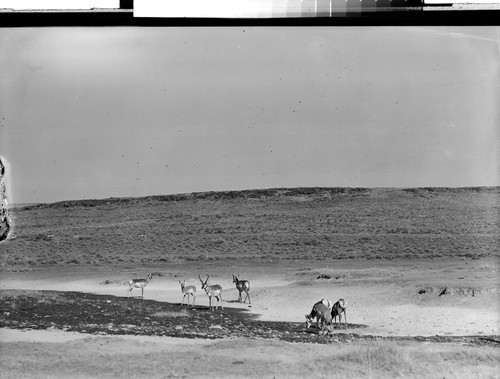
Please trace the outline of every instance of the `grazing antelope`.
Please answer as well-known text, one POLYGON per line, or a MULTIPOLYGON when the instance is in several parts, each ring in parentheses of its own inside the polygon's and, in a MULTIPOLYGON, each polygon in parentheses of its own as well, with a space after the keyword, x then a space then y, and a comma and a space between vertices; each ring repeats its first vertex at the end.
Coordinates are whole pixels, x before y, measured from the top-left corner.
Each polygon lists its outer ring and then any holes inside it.
POLYGON ((321 302, 330 309, 332 309, 333 303, 328 299, 322 299, 321 302))
POLYGON ((233 283, 235 283, 237 290, 238 288, 239 294, 239 299, 238 299, 241 304, 242 300, 242 294, 243 290, 246 294, 246 299, 242 302, 245 303, 247 298, 248 298, 249 302, 249 306, 251 303, 249 294, 250 286, 250 282, 246 280, 238 280, 237 276, 232 275, 233 277, 233 283))
POLYGON ((306 315, 307 322, 306 320, 306 323, 308 328, 313 321, 315 317, 316 319, 316 327, 320 328, 319 327, 319 324, 318 324, 320 320, 319 316, 315 311, 315 313, 312 317, 311 315, 316 307, 317 307, 321 304, 325 305, 331 312, 332 305, 333 305, 331 301, 327 299, 323 299, 314 304, 313 309, 313 310, 310 315, 306 315))
POLYGON ((316 317, 316 326, 319 328, 318 322, 321 322, 321 330, 324 330, 325 324, 329 330, 332 324, 332 315, 330 309, 321 301, 314 305, 310 314, 305 314, 306 322, 306 327, 309 328, 316 317))
POLYGON ((130 297, 131 291, 135 288, 141 288, 142 292, 141 297, 143 298, 144 287, 149 283, 152 278, 152 274, 148 273, 146 279, 132 279, 129 281, 129 285, 128 294, 130 297))
POLYGON ((193 298, 192 306, 194 307, 195 303, 196 293, 196 286, 192 285, 185 286, 185 281, 179 281, 179 282, 181 286, 181 290, 183 294, 183 298, 181 304, 182 307, 184 300, 187 295, 187 304, 189 307, 189 299, 191 295, 193 298))
POLYGON ((336 319, 338 316, 339 320, 339 324, 341 327, 342 321, 341 323, 342 317, 342 313, 344 313, 344 326, 346 326, 347 325, 346 320, 346 301, 343 299, 339 299, 332 307, 331 312, 332 318, 336 324, 336 319))
POLYGON ((217 303, 216 310, 217 308, 220 300, 220 305, 222 310, 223 309, 222 302, 222 288, 221 286, 217 284, 213 285, 207 285, 207 283, 209 279, 209 275, 207 275, 207 278, 204 282, 199 275, 199 281, 200 279, 202 285, 202 289, 206 291, 208 298, 209 296, 209 305, 211 310, 213 310, 212 303, 212 297, 215 297, 217 299, 217 303))

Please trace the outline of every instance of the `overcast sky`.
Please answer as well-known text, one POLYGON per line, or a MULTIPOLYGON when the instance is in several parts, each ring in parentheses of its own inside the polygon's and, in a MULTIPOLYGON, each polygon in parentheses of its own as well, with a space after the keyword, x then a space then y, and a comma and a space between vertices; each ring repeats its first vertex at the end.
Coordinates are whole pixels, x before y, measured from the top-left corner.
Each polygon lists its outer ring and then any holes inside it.
POLYGON ((500 28, 494 27, 200 28, 34 28, 0 29, 0 154, 8 165, 8 199, 10 203, 49 202, 63 200, 179 193, 199 191, 308 186, 393 187, 499 185, 500 28))

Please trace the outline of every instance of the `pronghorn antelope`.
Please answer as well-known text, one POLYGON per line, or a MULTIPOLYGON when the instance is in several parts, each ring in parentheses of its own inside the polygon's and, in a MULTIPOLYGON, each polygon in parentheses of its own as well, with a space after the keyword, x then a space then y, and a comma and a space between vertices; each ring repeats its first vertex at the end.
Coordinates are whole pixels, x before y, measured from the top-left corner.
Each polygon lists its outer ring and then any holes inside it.
POLYGON ((249 306, 251 303, 249 294, 250 286, 250 282, 247 280, 238 280, 238 279, 233 273, 233 283, 235 283, 237 290, 238 288, 239 294, 239 299, 238 299, 241 304, 242 300, 242 294, 243 290, 246 294, 246 299, 242 302, 245 303, 247 298, 248 298, 249 302, 249 306))
MULTIPOLYGON (((311 310, 311 314, 307 315, 306 316, 307 321, 306 322, 308 328, 315 318, 316 318, 316 327, 319 328, 319 325, 320 317, 318 313, 316 313, 311 317, 312 312, 311 310)), ((322 299, 313 305, 313 311, 319 304, 323 304, 331 312, 333 304, 330 300, 326 299, 322 299)))
POLYGON ((215 297, 217 299, 217 303, 216 310, 220 302, 221 309, 223 309, 222 302, 222 288, 221 286, 217 284, 213 285, 207 285, 207 283, 209 279, 209 275, 207 275, 207 278, 204 282, 199 275, 199 280, 201 281, 202 285, 202 289, 206 291, 208 298, 209 296, 209 305, 211 310, 213 310, 212 303, 212 297, 215 297))
POLYGON ((321 302, 330 309, 332 309, 333 303, 328 299, 322 299, 321 302))
POLYGON ((314 305, 310 314, 305 314, 306 322, 306 326, 308 329, 316 317, 316 324, 319 329, 319 323, 317 322, 321 322, 321 330, 324 330, 325 324, 329 330, 332 324, 332 315, 330 309, 321 301, 314 305))
POLYGON ((187 295, 187 304, 189 307, 189 299, 191 295, 193 298, 192 306, 194 307, 195 303, 196 293, 196 286, 192 285, 185 286, 185 281, 179 281, 179 282, 181 286, 181 290, 183 294, 183 298, 181 304, 182 307, 184 300, 187 295))
POLYGON ((131 291, 135 288, 141 288, 142 292, 141 296, 143 299, 144 287, 149 283, 152 278, 152 274, 148 273, 146 279, 132 279, 129 281, 129 285, 128 294, 130 297, 131 291))
MULTIPOLYGON (((329 299, 322 299, 313 306, 313 309, 320 304, 322 304, 325 306, 331 311, 333 304, 329 299)), ((318 326, 319 321, 319 317, 320 316, 315 316, 310 319, 310 322, 307 323, 307 327, 309 327, 309 324, 312 323, 313 319, 316 317, 316 325, 319 329, 319 324, 318 326)))
POLYGON ((336 319, 338 315, 339 320, 339 324, 341 327, 342 313, 344 313, 344 326, 346 326, 347 325, 346 320, 346 302, 344 299, 340 299, 332 306, 331 313, 332 317, 336 324, 336 319))

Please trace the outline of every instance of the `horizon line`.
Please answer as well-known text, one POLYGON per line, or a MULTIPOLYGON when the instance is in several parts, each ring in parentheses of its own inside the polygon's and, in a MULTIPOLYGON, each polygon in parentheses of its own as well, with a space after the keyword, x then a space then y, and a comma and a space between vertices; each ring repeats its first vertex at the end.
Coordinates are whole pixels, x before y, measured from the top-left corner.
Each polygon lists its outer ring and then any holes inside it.
POLYGON ((240 193, 256 191, 286 190, 301 189, 315 189, 320 190, 339 189, 362 190, 419 190, 438 189, 442 190, 451 189, 500 189, 500 185, 472 185, 468 186, 436 186, 394 187, 382 187, 378 186, 374 187, 361 187, 339 186, 326 187, 324 186, 309 186, 287 187, 271 187, 236 190, 218 190, 198 191, 178 193, 157 194, 153 194, 141 196, 114 196, 102 198, 92 198, 66 199, 49 202, 31 202, 7 203, 7 208, 14 208, 38 205, 47 205, 68 202, 91 201, 117 200, 144 199, 153 197, 172 196, 184 196, 204 194, 231 193, 240 193))

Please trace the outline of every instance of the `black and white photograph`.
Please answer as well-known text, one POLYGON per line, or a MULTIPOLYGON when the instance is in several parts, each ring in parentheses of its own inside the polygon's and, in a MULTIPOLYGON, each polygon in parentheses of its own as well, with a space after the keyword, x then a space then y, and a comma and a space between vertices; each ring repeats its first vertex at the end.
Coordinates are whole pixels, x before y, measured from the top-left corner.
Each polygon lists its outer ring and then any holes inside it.
MULTIPOLYGON (((174 1, 165 2, 157 11, 152 1, 103 1, 99 11, 92 1, 74 1, 75 10, 11 10, 11 2, 0 3, 0 18, 8 22, 0 30, 0 378, 311 378, 497 378, 500 367, 500 25, 491 23, 484 25, 456 16, 457 22, 390 21, 396 12, 439 12, 440 2, 414 1, 395 10, 391 0, 382 8, 365 0, 354 10, 336 0, 237 2, 249 5, 242 17, 223 1, 223 13, 204 4, 211 17, 203 19, 197 12, 186 14, 187 4, 172 13, 174 1)), ((459 0, 450 14, 468 6, 459 0)))

